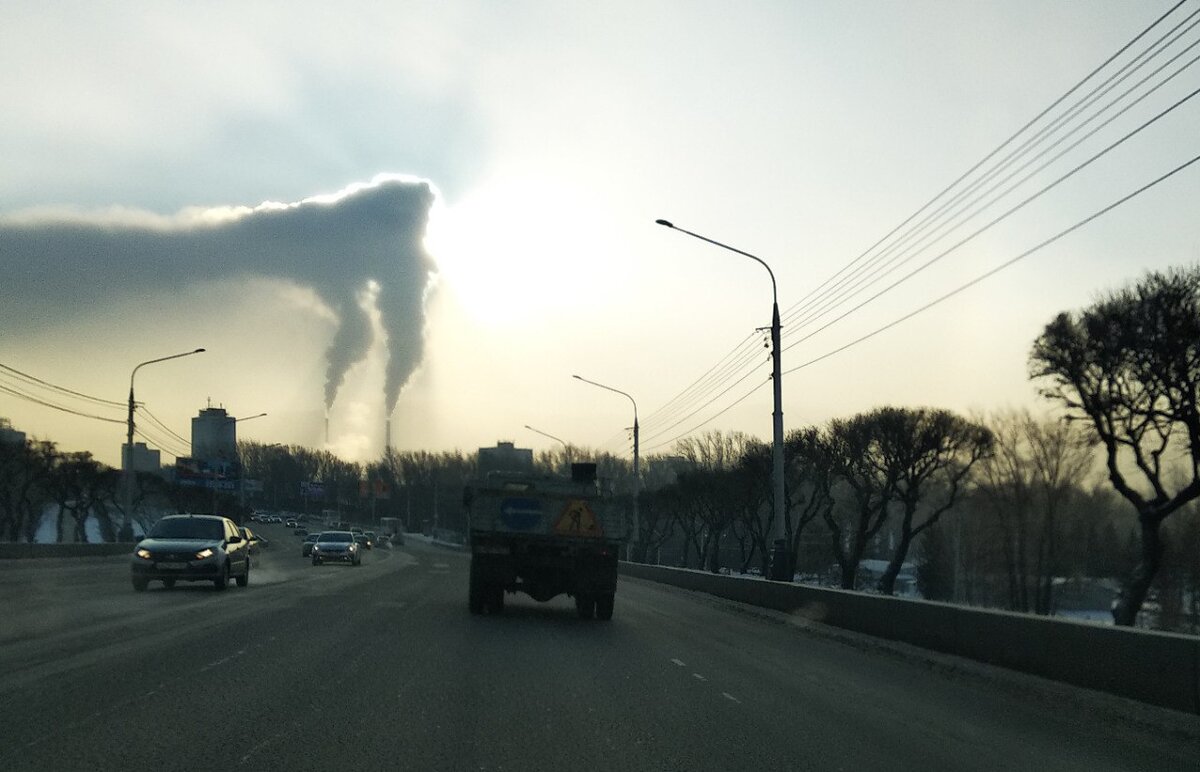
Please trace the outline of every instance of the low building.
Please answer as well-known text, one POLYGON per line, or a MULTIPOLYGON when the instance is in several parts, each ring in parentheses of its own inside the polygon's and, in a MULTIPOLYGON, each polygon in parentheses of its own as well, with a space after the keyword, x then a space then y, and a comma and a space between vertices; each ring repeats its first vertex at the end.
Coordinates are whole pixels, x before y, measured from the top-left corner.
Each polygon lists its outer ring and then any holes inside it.
POLYGON ((130 469, 135 472, 150 472, 157 473, 161 472, 161 454, 159 450, 150 448, 143 442, 137 442, 133 445, 131 458, 129 444, 122 443, 122 469, 130 469))
POLYGON ((505 442, 501 441, 493 448, 479 448, 477 456, 478 472, 481 476, 494 471, 523 472, 531 472, 533 468, 533 449, 516 448, 512 442, 505 442))
POLYGON ((26 441, 26 434, 13 428, 10 421, 5 418, 0 418, 0 444, 9 445, 24 445, 26 441))

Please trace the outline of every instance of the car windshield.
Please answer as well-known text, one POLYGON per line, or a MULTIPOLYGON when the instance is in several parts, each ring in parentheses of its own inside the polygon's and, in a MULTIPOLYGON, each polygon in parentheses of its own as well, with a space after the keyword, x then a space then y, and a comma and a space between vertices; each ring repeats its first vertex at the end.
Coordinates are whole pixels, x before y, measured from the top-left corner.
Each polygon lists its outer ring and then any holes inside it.
POLYGON ((165 518, 154 525, 149 534, 149 538, 169 539, 221 540, 224 535, 224 529, 221 521, 205 518, 165 518))
POLYGON ((344 532, 324 532, 318 537, 318 541, 322 543, 327 543, 331 542, 335 543, 340 542, 344 543, 353 541, 353 538, 351 534, 344 532))

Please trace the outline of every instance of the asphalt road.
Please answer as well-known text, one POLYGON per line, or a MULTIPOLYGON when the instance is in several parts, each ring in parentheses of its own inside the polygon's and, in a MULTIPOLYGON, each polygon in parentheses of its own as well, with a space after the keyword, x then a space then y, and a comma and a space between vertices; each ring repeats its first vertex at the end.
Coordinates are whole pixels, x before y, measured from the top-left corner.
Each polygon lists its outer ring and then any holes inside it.
POLYGON ((256 562, 249 587, 217 592, 201 584, 132 593, 126 559, 8 562, 0 568, 0 767, 6 770, 315 769, 525 770, 1087 769, 1197 769, 1200 719, 1170 714, 1176 729, 1149 728, 1088 711, 1087 692, 1063 702, 810 631, 720 601, 649 583, 622 579, 613 621, 580 621, 566 597, 543 604, 511 595, 504 615, 471 617, 466 610, 466 555, 421 545, 369 552, 362 567, 310 567, 290 533, 275 528, 272 548, 256 562))

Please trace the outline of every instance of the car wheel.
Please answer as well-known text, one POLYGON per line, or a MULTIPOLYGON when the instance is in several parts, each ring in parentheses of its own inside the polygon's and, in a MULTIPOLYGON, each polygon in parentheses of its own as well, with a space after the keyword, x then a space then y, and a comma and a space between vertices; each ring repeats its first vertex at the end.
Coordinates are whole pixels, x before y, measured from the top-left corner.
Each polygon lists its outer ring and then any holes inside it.
POLYGON ((249 562, 248 561, 246 568, 243 574, 235 579, 238 587, 244 588, 248 586, 250 570, 249 562))
POLYGON ((176 581, 175 579, 164 579, 163 584, 166 589, 171 589, 175 587, 176 581))
POLYGON ((614 594, 608 593, 597 597, 595 602, 596 606, 596 618, 600 620, 611 620, 614 608, 614 594))
POLYGON ((315 567, 321 565, 321 561, 318 559, 314 558, 312 561, 312 565, 315 567))
POLYGON ((582 619, 589 620, 593 618, 595 611, 596 604, 594 598, 588 595, 576 595, 575 600, 578 616, 582 619))
POLYGON ((225 590, 228 586, 229 574, 229 567, 227 563, 222 565, 218 578, 214 580, 214 585, 216 590, 221 591, 225 590))
POLYGON ((132 580, 132 585, 134 590, 138 592, 142 592, 146 590, 148 585, 148 580, 134 577, 132 580))

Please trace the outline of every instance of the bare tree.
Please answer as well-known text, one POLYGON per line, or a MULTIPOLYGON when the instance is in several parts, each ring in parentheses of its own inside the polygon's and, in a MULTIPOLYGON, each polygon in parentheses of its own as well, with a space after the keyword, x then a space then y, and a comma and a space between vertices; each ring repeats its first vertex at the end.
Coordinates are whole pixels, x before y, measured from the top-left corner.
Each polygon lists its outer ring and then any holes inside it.
POLYGON ((991 452, 993 440, 990 430, 945 410, 937 409, 912 409, 886 407, 871 413, 878 437, 871 450, 879 455, 877 464, 894 486, 892 497, 901 507, 900 531, 893 555, 879 582, 880 592, 889 595, 894 593, 895 580, 902 568, 914 538, 935 524, 955 503, 965 481, 976 463, 991 452), (917 521, 919 508, 923 516, 917 521))
POLYGON ((843 523, 833 507, 821 512, 831 532, 831 545, 840 570, 840 586, 844 589, 855 589, 858 568, 870 543, 878 534, 887 520, 895 489, 895 471, 880 466, 877 448, 879 437, 878 411, 831 421, 828 430, 829 448, 835 473, 851 490, 850 522, 843 523))
POLYGON ((1078 314, 1062 313, 1049 323, 1034 343, 1030 357, 1031 377, 1050 382, 1041 394, 1067 408, 1071 415, 1087 421, 1104 448, 1108 477, 1113 486, 1136 510, 1140 532, 1140 560, 1125 583, 1112 614, 1117 625, 1133 626, 1164 556, 1160 530, 1163 520, 1200 494, 1200 287, 1200 266, 1149 274, 1134 285, 1108 295, 1078 314), (1165 477, 1172 454, 1181 453, 1187 472, 1181 485, 1171 490, 1165 477))
POLYGON ((1093 461, 1092 442, 1088 432, 1079 424, 1061 420, 1038 420, 1025 410, 997 414, 990 422, 995 437, 994 452, 980 464, 978 487, 981 501, 993 515, 1008 582, 1009 609, 1045 614, 1052 613, 1052 578, 1064 569, 1065 513, 1073 497, 1077 498, 1093 461))

